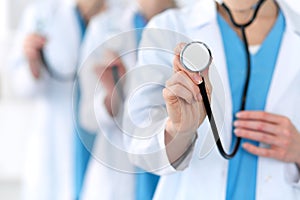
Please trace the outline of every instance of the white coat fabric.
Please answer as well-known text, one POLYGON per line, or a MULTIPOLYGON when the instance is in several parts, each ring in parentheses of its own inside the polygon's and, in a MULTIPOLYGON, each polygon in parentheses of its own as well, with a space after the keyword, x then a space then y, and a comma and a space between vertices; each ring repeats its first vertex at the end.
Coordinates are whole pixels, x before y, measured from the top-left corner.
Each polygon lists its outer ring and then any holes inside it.
MULTIPOLYGON (((206 147, 209 138, 205 137, 212 134, 207 120, 198 128, 198 138, 194 148, 176 170, 169 162, 165 151, 164 136, 164 129, 167 116, 163 119, 152 118, 152 122, 158 120, 158 131, 153 133, 153 129, 143 129, 142 133, 150 136, 146 141, 132 139, 126 140, 131 152, 141 155, 132 157, 132 161, 140 167, 156 173, 162 175, 157 188, 154 200, 167 200, 204 199, 221 200, 226 198, 226 189, 228 165, 228 160, 221 157, 215 146, 206 156, 200 158, 200 154, 206 147)), ((226 149, 229 149, 232 138, 232 103, 221 34, 217 23, 215 2, 211 0, 202 0, 193 6, 182 10, 169 11, 154 18, 146 28, 156 28, 172 30, 187 37, 180 36, 172 37, 161 30, 161 34, 151 34, 144 32, 141 48, 150 46, 172 51, 179 42, 198 41, 203 41, 211 48, 215 66, 210 68, 210 76, 213 87, 212 105, 218 127, 221 134, 221 139, 226 149), (220 78, 216 78, 217 74, 218 72, 220 78)), ((265 111, 275 113, 289 117, 293 124, 300 130, 299 118, 300 100, 300 62, 299 58, 300 44, 299 27, 290 16, 299 16, 298 12, 291 12, 291 8, 287 9, 285 2, 278 1, 286 20, 286 27, 268 96, 265 111)), ((137 68, 150 65, 153 70, 154 75, 148 75, 148 80, 163 85, 144 88, 132 98, 128 100, 128 114, 135 123, 141 126, 149 125, 149 108, 153 114, 165 105, 162 95, 165 81, 172 75, 172 61, 175 55, 162 53, 162 51, 141 51, 139 54, 137 68), (153 64, 164 66, 154 69, 153 64), (169 68, 169 73, 163 73, 165 68, 169 68)), ((294 163, 286 163, 269 158, 259 157, 258 161, 256 197, 257 200, 267 200, 284 199, 291 200, 300 199, 300 177, 298 169, 294 163)), ((142 132, 135 131, 136 136, 142 132)), ((127 116, 125 111, 125 122, 127 116)))
MULTIPOLYGON (((85 40, 83 44, 82 59, 83 59, 80 71, 80 86, 83 90, 80 105, 80 121, 82 126, 86 129, 97 133, 96 140, 92 152, 92 156, 89 162, 87 173, 83 186, 82 195, 82 200, 117 200, 119 199, 130 200, 134 199, 135 193, 135 182, 134 167, 130 162, 127 155, 123 150, 122 132, 116 122, 118 120, 110 116, 107 111, 104 104, 104 99, 106 95, 106 91, 101 85, 94 71, 94 67, 101 63, 101 57, 104 50, 109 49, 121 55, 127 51, 136 49, 136 42, 133 21, 133 16, 137 10, 137 6, 128 6, 126 7, 112 9, 94 18, 91 22, 86 34, 85 40), (124 36, 121 34, 127 31, 124 36)), ((121 58, 127 69, 135 65, 136 56, 135 51, 121 58)))
POLYGON ((39 106, 38 116, 28 116, 36 119, 36 126, 38 130, 28 135, 30 138, 28 155, 26 161, 27 164, 24 179, 24 199, 33 200, 74 200, 73 180, 74 172, 73 168, 74 164, 73 159, 74 155, 73 148, 74 138, 72 109, 73 81, 63 82, 57 81, 50 77, 46 70, 42 70, 41 76, 38 80, 34 79, 30 71, 28 63, 24 56, 22 48, 25 36, 31 33, 40 33, 47 37, 47 43, 44 49, 46 58, 52 69, 63 74, 73 74, 77 66, 81 37, 77 18, 75 14, 75 5, 58 2, 54 3, 45 2, 34 4, 27 9, 24 15, 16 42, 16 46, 12 60, 11 73, 15 91, 18 95, 25 96, 33 101, 37 101, 39 106))

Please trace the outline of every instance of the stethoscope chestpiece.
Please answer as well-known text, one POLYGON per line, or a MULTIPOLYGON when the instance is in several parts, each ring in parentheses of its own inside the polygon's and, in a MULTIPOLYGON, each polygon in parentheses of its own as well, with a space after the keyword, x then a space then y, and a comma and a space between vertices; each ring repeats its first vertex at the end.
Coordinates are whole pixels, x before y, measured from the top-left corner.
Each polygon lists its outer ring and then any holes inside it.
POLYGON ((180 61, 183 66, 184 67, 191 72, 200 72, 204 70, 211 65, 213 59, 212 56, 211 52, 209 48, 205 43, 198 41, 194 41, 185 45, 183 49, 181 50, 180 55, 180 61))
MULTIPOLYGON (((202 42, 195 41, 187 44, 182 50, 180 54, 180 62, 188 71, 193 72, 201 72, 211 65, 212 61, 212 55, 210 50, 207 45, 202 42)), ((236 154, 240 144, 241 139, 238 136, 235 146, 234 150, 230 153, 226 153, 221 142, 220 137, 212 111, 210 104, 209 97, 207 93, 205 82, 204 78, 202 78, 202 82, 198 84, 199 89, 203 100, 203 104, 208 118, 217 147, 221 155, 226 159, 232 158, 236 154)))

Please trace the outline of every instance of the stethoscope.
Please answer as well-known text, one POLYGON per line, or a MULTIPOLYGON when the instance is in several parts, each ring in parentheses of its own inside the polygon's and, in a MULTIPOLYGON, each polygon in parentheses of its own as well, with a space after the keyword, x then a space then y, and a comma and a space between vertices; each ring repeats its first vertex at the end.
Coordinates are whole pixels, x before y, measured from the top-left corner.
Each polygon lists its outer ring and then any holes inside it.
POLYGON ((40 54, 41 60, 45 70, 46 70, 50 77, 55 80, 60 82, 64 82, 75 81, 77 77, 77 70, 74 71, 76 72, 72 72, 69 74, 63 74, 57 71, 52 67, 50 66, 45 57, 45 55, 44 50, 40 50, 40 54))
MULTIPOLYGON (((182 65, 188 70, 192 72, 201 72, 211 65, 213 60, 211 52, 207 45, 202 42, 195 41, 187 44, 182 50, 180 54, 180 60, 182 65)), ((230 10, 227 5, 223 2, 221 5, 227 12, 231 21, 234 26, 240 29, 242 33, 242 37, 245 49, 247 61, 247 70, 245 84, 243 90, 242 102, 241 105, 240 110, 245 110, 245 106, 247 97, 247 93, 249 85, 251 69, 251 61, 248 42, 245 31, 246 27, 253 23, 256 18, 259 9, 266 0, 260 0, 253 6, 254 12, 252 18, 248 22, 244 24, 237 24, 230 10)), ((233 149, 231 153, 226 153, 221 142, 220 138, 214 117, 211 108, 208 96, 206 89, 204 78, 202 76, 202 82, 198 85, 200 92, 202 96, 203 102, 210 124, 215 141, 218 149, 220 153, 225 159, 229 159, 233 158, 236 154, 239 148, 241 142, 241 138, 237 136, 237 140, 233 149)))
MULTIPOLYGON (((61 82, 65 82, 74 81, 76 80, 78 76, 78 71, 77 73, 78 67, 79 66, 74 67, 75 69, 71 72, 67 74, 66 73, 62 73, 54 69, 51 65, 46 58, 45 50, 43 49, 42 48, 39 52, 42 64, 45 70, 52 79, 61 82)), ((51 20, 51 17, 53 17, 54 17, 58 9, 59 8, 55 7, 51 9, 51 16, 46 18, 38 19, 36 30, 39 34, 44 35, 45 35, 45 24, 47 24, 43 21, 51 21, 51 23, 54 23, 52 18, 51 20)))

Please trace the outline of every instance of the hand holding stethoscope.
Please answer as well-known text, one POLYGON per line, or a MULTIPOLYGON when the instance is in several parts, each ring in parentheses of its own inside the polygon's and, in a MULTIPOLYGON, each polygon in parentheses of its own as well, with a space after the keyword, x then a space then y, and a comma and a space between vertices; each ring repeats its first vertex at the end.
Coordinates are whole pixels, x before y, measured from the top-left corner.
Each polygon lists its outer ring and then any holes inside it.
MULTIPOLYGON (((201 93, 201 97, 195 99, 203 101, 203 105, 195 104, 199 106, 199 114, 188 118, 193 122, 187 122, 189 121, 181 122, 187 117, 182 115, 187 109, 179 107, 178 102, 182 105, 193 101, 189 99, 184 98, 184 102, 177 101, 176 105, 176 114, 181 119, 172 120, 172 116, 170 118, 173 124, 179 122, 179 123, 174 130, 180 130, 179 127, 184 127, 188 124, 197 122, 184 131, 189 131, 196 132, 195 125, 200 125, 204 119, 205 115, 203 113, 207 114, 214 137, 216 143, 219 151, 222 156, 227 159, 234 157, 238 150, 240 145, 241 139, 242 138, 238 137, 232 152, 230 153, 225 152, 222 144, 220 138, 214 117, 211 108, 207 91, 206 81, 208 84, 208 69, 212 62, 212 55, 210 50, 203 42, 191 42, 182 48, 180 54, 180 65, 176 66, 176 62, 174 65, 174 69, 176 72, 176 68, 180 69, 192 79, 198 85, 198 89, 195 89, 196 86, 188 87, 189 84, 183 84, 188 82, 187 78, 180 84, 184 87, 178 88, 178 83, 175 91, 180 91, 178 98, 179 97, 188 97, 186 88, 188 88, 190 93, 195 97, 199 96, 201 93), (204 106, 204 110, 200 108, 204 106)), ((244 110, 246 102, 248 88, 250 77, 251 63, 249 49, 245 29, 252 24, 256 17, 259 10, 265 1, 266 0, 259 0, 253 7, 254 12, 250 20, 244 24, 238 24, 233 17, 231 11, 225 3, 220 4, 226 10, 233 25, 241 30, 247 59, 247 75, 243 92, 242 103, 240 110, 244 110)), ((190 115, 196 112, 190 108, 186 114, 190 115)), ((173 111, 175 110, 169 108, 172 104, 167 105, 167 109, 173 111)), ((166 96, 170 95, 170 92, 165 92, 166 96)), ((171 98, 165 98, 166 101, 171 98)), ((182 77, 178 77, 178 79, 182 79, 182 77)), ((168 87, 170 84, 166 83, 168 87)), ((189 107, 194 104, 192 103, 189 107)))
POLYGON ((54 68, 47 59, 45 52, 45 48, 47 44, 47 34, 49 26, 54 24, 54 17, 57 12, 57 6, 53 5, 46 11, 41 13, 36 20, 35 27, 32 33, 28 34, 25 38, 23 46, 23 50, 26 58, 27 58, 31 72, 34 78, 39 79, 42 68, 44 68, 52 79, 62 82, 72 81, 76 79, 77 75, 77 69, 75 66, 71 73, 62 73, 54 69, 54 68))
POLYGON ((193 72, 184 67, 180 58, 182 50, 186 45, 182 43, 175 48, 175 56, 173 62, 173 74, 167 81, 163 93, 163 97, 165 101, 168 114, 168 120, 165 129, 165 140, 167 147, 168 156, 171 163, 175 162, 180 158, 177 156, 182 154, 173 152, 185 152, 189 147, 197 135, 197 130, 204 120, 206 116, 206 113, 204 108, 203 101, 198 84, 205 82, 207 95, 209 97, 212 90, 208 75, 209 66, 200 73, 193 72))
MULTIPOLYGON (((169 90, 165 90, 164 95, 169 113, 169 120, 174 127, 171 128, 170 132, 195 132, 204 119, 207 114, 217 147, 220 153, 224 158, 229 159, 233 157, 237 152, 240 146, 241 138, 238 137, 232 152, 228 154, 223 148, 213 114, 211 108, 207 91, 208 75, 208 69, 212 62, 212 55, 210 50, 203 42, 192 42, 181 48, 179 58, 175 58, 174 65, 175 77, 178 76, 177 79, 182 81, 175 81, 171 78, 166 85, 169 90), (185 75, 185 74, 198 85, 197 90, 185 75), (194 106, 198 106, 198 114, 195 110, 194 106), (192 97, 197 101, 202 101, 195 104, 192 97), (180 98, 174 98, 174 94, 180 98), (177 71, 179 71, 179 75, 177 75, 177 71)), ((245 29, 252 24, 256 17, 259 10, 265 1, 266 0, 259 0, 252 8, 254 11, 252 16, 248 22, 244 24, 238 24, 233 17, 231 11, 225 3, 220 4, 226 10, 233 25, 241 30, 247 59, 247 75, 243 92, 242 103, 240 110, 244 110, 246 101, 248 88, 250 77, 251 63, 249 49, 245 29)))
POLYGON ((94 66, 94 71, 98 78, 105 91, 106 95, 104 100, 104 104, 108 113, 112 116, 116 116, 119 110, 120 104, 124 102, 124 93, 123 88, 124 82, 124 78, 122 79, 126 72, 126 68, 123 62, 118 53, 108 49, 104 51, 102 57, 102 61, 94 66))
MULTIPOLYGON (((220 140, 218 131, 210 105, 209 98, 209 90, 210 86, 207 75, 208 68, 211 64, 212 60, 212 56, 208 47, 203 42, 193 42, 183 46, 179 46, 175 52, 174 67, 175 72, 171 78, 167 82, 164 92, 164 96, 167 106, 169 116, 169 120, 166 127, 166 133, 175 138, 176 134, 182 134, 191 135, 195 133, 199 124, 201 124, 207 113, 216 144, 220 153, 224 158, 229 159, 233 157, 237 152, 240 145, 241 137, 271 145, 270 148, 257 147, 251 144, 246 143, 242 145, 247 151, 255 155, 274 158, 286 162, 296 162, 300 167, 300 157, 297 152, 299 152, 300 137, 298 131, 288 118, 283 116, 273 114, 260 111, 247 111, 239 112, 236 120, 234 124, 235 128, 235 133, 238 137, 232 153, 226 153, 220 140), (195 102, 196 99, 201 100, 201 98, 196 98, 200 91, 203 102, 202 106, 195 102), (199 108, 192 108, 195 103, 199 108), (198 84, 199 89, 196 89, 195 84, 198 84), (195 82, 193 86, 191 82, 195 82), (180 56, 178 53, 180 50, 180 56)), ((235 26, 241 29, 247 57, 247 76, 242 99, 241 111, 245 109, 245 104, 250 75, 251 63, 248 47, 248 42, 245 32, 245 28, 251 24, 254 20, 258 11, 264 0, 260 0, 255 6, 253 16, 248 23, 239 25, 234 20, 228 7, 224 4, 222 5, 229 15, 230 19, 235 26)))

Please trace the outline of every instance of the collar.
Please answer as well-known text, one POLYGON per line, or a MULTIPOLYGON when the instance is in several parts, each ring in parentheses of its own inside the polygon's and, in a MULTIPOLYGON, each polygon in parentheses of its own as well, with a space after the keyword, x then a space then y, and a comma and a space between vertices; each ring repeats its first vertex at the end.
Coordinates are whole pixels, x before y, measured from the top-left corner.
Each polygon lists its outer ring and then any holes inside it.
POLYGON ((188 21, 187 26, 189 26, 191 28, 195 28, 200 27, 206 24, 211 22, 216 19, 216 11, 217 13, 216 5, 215 1, 211 0, 200 0, 202 1, 198 1, 195 6, 188 6, 187 10, 184 13, 188 15, 188 21), (187 14, 190 13, 192 14, 187 14))
MULTIPOLYGON (((201 0, 196 3, 195 6, 188 6, 185 11, 184 14, 188 15, 187 22, 187 26, 191 28, 195 28, 203 26, 216 20, 216 15, 217 13, 216 2, 222 3, 222 0, 201 0)), ((295 3, 296 7, 294 8, 289 1, 285 0, 276 0, 276 1, 279 5, 282 12, 285 17, 286 23, 286 27, 288 28, 292 28, 295 32, 299 34, 300 32, 300 21, 298 20, 300 16, 300 5, 299 7, 297 3, 295 3)))

